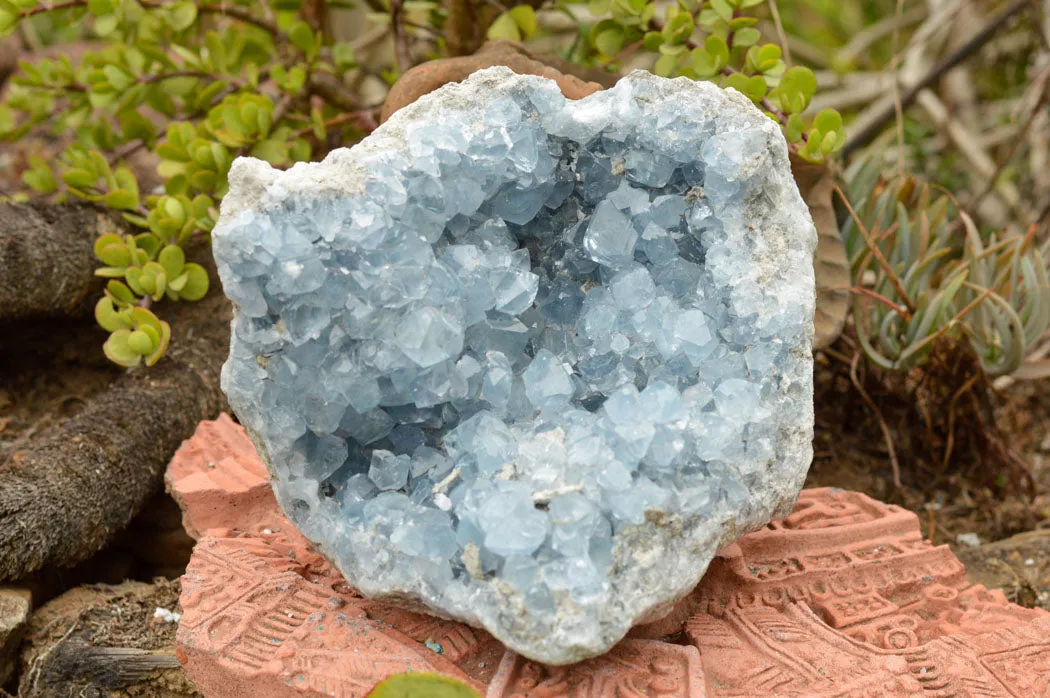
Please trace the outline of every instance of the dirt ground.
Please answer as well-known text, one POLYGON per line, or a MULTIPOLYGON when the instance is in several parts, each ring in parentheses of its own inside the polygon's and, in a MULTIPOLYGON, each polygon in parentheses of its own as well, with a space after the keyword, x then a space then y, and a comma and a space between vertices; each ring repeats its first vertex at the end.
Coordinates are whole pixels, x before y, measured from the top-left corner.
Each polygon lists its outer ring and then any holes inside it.
POLYGON ((918 515, 924 535, 936 544, 947 544, 963 560, 973 581, 1004 590, 1012 601, 1031 607, 1040 606, 1050 610, 1050 381, 1018 382, 994 393, 994 419, 1006 444, 1029 467, 1035 487, 1034 497, 1019 487, 988 485, 1003 476, 994 463, 973 463, 971 452, 956 453, 944 469, 931 466, 919 447, 902 453, 901 443, 915 443, 914 430, 894 417, 892 400, 873 398, 887 408, 883 415, 897 449, 903 488, 895 488, 889 450, 875 413, 865 403, 843 366, 835 367, 835 360, 818 355, 815 377, 815 413, 814 461, 807 479, 807 487, 832 486, 861 491, 879 499, 904 506, 918 515))

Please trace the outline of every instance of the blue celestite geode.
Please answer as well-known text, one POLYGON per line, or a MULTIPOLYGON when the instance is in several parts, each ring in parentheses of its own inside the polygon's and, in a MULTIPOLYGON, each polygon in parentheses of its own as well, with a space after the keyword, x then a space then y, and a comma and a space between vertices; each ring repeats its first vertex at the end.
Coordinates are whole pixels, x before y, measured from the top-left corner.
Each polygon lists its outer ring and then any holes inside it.
POLYGON ((482 627, 527 657, 556 665, 607 651, 634 623, 658 617, 697 583, 717 549, 791 508, 811 458, 812 404, 813 225, 790 172, 785 141, 776 125, 741 95, 704 83, 633 73, 611 89, 568 102, 552 81, 492 67, 426 96, 400 111, 358 146, 281 173, 252 158, 236 160, 213 243, 223 285, 237 310, 222 386, 271 470, 278 501, 300 529, 365 595, 389 597, 482 627))

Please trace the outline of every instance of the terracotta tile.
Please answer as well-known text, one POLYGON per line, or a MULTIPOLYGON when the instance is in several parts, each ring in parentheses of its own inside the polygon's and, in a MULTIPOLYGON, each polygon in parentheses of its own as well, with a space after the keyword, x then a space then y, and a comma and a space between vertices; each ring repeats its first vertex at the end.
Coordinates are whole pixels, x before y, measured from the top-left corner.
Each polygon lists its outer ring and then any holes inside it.
POLYGON ((1050 613, 1009 604, 1001 592, 968 583, 964 568, 946 546, 935 547, 922 539, 916 516, 858 493, 832 489, 804 490, 792 515, 747 536, 719 553, 699 586, 663 619, 637 627, 607 655, 568 667, 545 667, 510 653, 484 631, 360 597, 279 513, 257 457, 239 426, 226 418, 203 425, 174 459, 167 476, 191 526, 211 530, 198 541, 183 584, 178 656, 207 697, 364 696, 377 681, 400 671, 438 671, 467 681, 488 698, 710 698, 776 695, 797 698, 943 696, 983 698, 1050 695, 1050 613))
POLYGON ((284 518, 279 513, 269 481, 269 475, 244 429, 224 413, 217 420, 201 422, 193 436, 182 444, 169 464, 165 479, 168 490, 183 509, 183 524, 189 534, 196 538, 210 528, 231 528, 243 530, 262 530, 277 524, 284 525, 284 518))
POLYGON ((607 697, 702 698, 706 696, 699 655, 695 648, 651 640, 625 640, 604 655, 571 666, 549 667, 530 661, 511 652, 507 653, 489 687, 487 698, 603 698, 607 697))

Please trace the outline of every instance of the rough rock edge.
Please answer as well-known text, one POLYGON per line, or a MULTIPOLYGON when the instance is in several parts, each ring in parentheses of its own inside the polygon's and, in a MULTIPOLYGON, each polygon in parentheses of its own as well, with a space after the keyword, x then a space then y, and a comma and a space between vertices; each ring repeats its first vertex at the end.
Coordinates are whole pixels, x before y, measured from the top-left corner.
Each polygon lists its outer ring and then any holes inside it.
MULTIPOLYGON (((780 433, 778 478, 768 478, 762 500, 750 502, 744 517, 728 516, 720 523, 721 534, 698 540, 700 526, 710 524, 710 517, 683 521, 677 516, 662 526, 644 526, 637 549, 650 550, 662 546, 662 560, 640 572, 632 565, 618 578, 616 605, 599 619, 600 631, 587 645, 571 645, 552 636, 504 632, 510 617, 527 613, 522 594, 506 595, 491 584, 477 588, 487 601, 454 611, 428 606, 422 587, 387 589, 338 564, 339 556, 329 553, 305 525, 302 531, 364 594, 483 628, 527 658, 553 665, 569 664, 604 653, 637 624, 659 619, 696 586, 716 552, 744 535, 790 513, 801 490, 812 456, 812 358, 809 343, 790 352, 794 359, 781 378, 785 386, 795 382, 811 386, 806 396, 809 406, 808 427, 780 433)), ((321 163, 298 163, 285 172, 276 171, 263 161, 242 157, 234 161, 229 174, 230 190, 221 205, 221 216, 213 235, 220 237, 233 220, 246 213, 278 207, 293 194, 309 190, 312 195, 362 195, 370 159, 384 153, 403 154, 407 151, 405 127, 443 108, 476 109, 478 92, 507 94, 520 89, 558 89, 553 81, 543 77, 519 75, 502 65, 478 71, 462 82, 447 84, 401 109, 355 148, 334 150, 321 163)), ((766 230, 763 238, 771 245, 762 258, 781 261, 789 250, 803 249, 812 256, 818 238, 808 211, 791 175, 787 145, 779 129, 740 92, 685 78, 664 79, 636 69, 619 83, 646 85, 647 91, 638 101, 654 102, 690 93, 702 101, 727 100, 749 116, 739 127, 766 131, 772 163, 765 177, 786 179, 782 190, 791 201, 774 202, 773 213, 786 204, 802 212, 808 225, 802 230, 786 230, 781 224, 766 230)), ((771 262, 757 274, 765 282, 798 289, 815 288, 811 265, 802 270, 803 278, 787 280, 779 273, 781 264, 771 262)), ((611 100, 619 89, 615 87, 567 104, 569 111, 583 110, 591 100, 611 100)), ((291 503, 283 493, 280 478, 270 471, 278 501, 287 512, 291 503)), ((267 448, 248 425, 244 425, 265 463, 269 463, 267 448)), ((806 335, 811 337, 815 291, 809 292, 806 335)), ((614 566, 626 563, 619 545, 614 566)), ((321 524, 322 511, 310 523, 321 524)), ((570 611, 560 602, 557 613, 570 611)), ((474 128, 482 128, 479 116, 474 128)))

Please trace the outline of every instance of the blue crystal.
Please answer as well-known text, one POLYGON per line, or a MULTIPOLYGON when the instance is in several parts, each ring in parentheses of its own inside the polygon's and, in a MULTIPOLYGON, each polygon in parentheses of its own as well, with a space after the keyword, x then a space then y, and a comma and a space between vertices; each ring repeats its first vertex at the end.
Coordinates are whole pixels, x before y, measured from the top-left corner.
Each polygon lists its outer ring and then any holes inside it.
POLYGON ((596 207, 584 238, 584 248, 595 262, 615 268, 630 263, 633 259, 635 245, 638 239, 638 233, 627 218, 611 202, 603 201, 596 207))
POLYGON ((396 490, 404 487, 407 481, 412 459, 406 455, 396 455, 389 451, 377 449, 372 453, 368 476, 379 490, 396 490))
POLYGON ((496 68, 440 89, 399 112, 354 149, 334 151, 326 161, 276 173, 257 161, 237 159, 213 239, 224 290, 236 306, 229 360, 222 370, 222 387, 272 470, 276 495, 295 522, 363 593, 417 599, 441 613, 486 627, 509 646, 543 662, 567 663, 603 652, 650 610, 682 597, 719 546, 762 524, 796 495, 810 444, 813 227, 791 178, 785 145, 775 126, 746 100, 709 85, 634 74, 583 100, 567 101, 552 82, 496 68))

